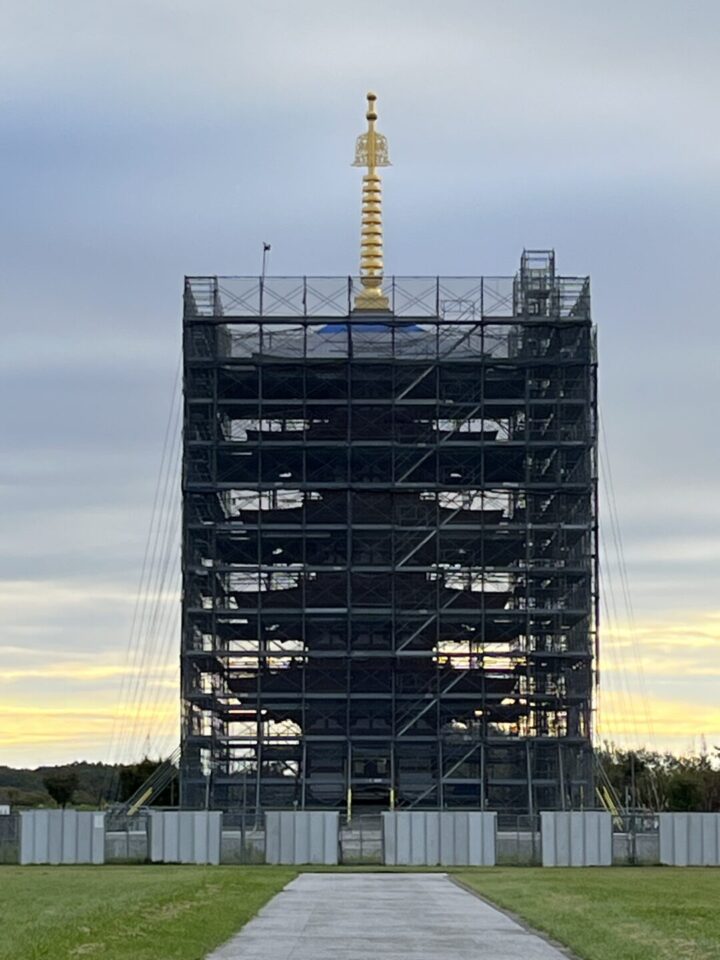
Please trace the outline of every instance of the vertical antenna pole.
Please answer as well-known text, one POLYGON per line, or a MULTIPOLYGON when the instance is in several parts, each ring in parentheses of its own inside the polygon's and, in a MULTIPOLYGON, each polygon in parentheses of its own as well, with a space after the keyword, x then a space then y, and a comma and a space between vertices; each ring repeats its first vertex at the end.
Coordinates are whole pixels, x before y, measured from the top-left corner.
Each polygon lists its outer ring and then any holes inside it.
POLYGON ((266 271, 267 259, 267 255, 271 249, 271 244, 263 241, 262 248, 262 264, 260 281, 259 286, 259 313, 261 317, 263 315, 264 295, 264 290, 266 271))

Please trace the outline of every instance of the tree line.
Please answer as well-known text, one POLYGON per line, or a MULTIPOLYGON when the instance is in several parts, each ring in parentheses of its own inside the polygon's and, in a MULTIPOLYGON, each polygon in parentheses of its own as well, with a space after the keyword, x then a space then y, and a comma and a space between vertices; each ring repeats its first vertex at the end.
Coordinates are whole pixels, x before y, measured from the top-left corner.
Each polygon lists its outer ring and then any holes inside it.
MULTIPOLYGON (((130 798, 162 761, 146 757, 138 763, 123 765, 111 765, 100 763, 77 762, 65 765, 40 767, 33 770, 0 766, 0 802, 19 807, 58 806, 63 808, 69 805, 101 808, 112 802, 122 802, 130 798)), ((177 786, 171 783, 154 802, 160 805, 169 807, 177 802, 177 786)))
MULTIPOLYGON (((628 750, 606 743, 595 752, 599 788, 609 787, 609 792, 619 809, 651 812, 672 811, 720 812, 720 747, 695 755, 678 755, 641 749, 628 750)), ((56 805, 62 807, 69 805, 99 807, 129 799, 153 772, 161 761, 147 757, 136 764, 112 765, 84 762, 26 770, 0 766, 0 803, 29 807, 56 805)), ((177 804, 177 784, 168 785, 155 803, 164 807, 177 804)))
POLYGON ((695 755, 681 756, 642 749, 633 750, 623 749, 606 743, 596 754, 600 783, 609 783, 616 799, 624 810, 656 812, 680 812, 685 811, 720 812, 720 747, 695 755))

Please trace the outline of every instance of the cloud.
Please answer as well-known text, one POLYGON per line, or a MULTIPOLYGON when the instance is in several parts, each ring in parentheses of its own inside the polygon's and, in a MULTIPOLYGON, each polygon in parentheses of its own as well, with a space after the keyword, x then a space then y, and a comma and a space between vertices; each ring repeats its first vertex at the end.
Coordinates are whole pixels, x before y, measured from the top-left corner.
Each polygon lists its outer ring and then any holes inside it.
MULTIPOLYGON (((0 674, 0 684, 35 679, 67 680, 89 682, 123 677, 146 676, 168 676, 177 672, 171 665, 151 668, 125 665, 100 665, 78 664, 68 662, 40 668, 25 668, 5 670, 0 674)), ((151 686, 166 685, 162 680, 151 682, 151 686)), ((177 680, 168 685, 173 689, 177 689, 177 680)))
MULTIPOLYGON (((161 602, 163 630, 145 630, 154 673, 139 676, 140 650, 124 662, 179 350, 182 279, 185 273, 255 273, 262 239, 272 240, 271 273, 348 274, 357 265, 359 180, 349 164, 368 86, 376 87, 394 164, 386 179, 387 271, 409 274, 512 274, 523 246, 555 246, 561 272, 592 275, 595 318, 599 326, 601 406, 638 632, 603 645, 602 675, 631 701, 644 675, 650 701, 692 702, 694 690, 709 704, 717 674, 712 617, 720 574, 720 448, 714 441, 720 332, 714 310, 720 128, 712 121, 720 72, 716 51, 720 7, 714 0, 587 4, 559 0, 548 9, 528 0, 483 4, 458 0, 441 11, 428 0, 356 7, 327 0, 279 0, 253 5, 211 0, 202 9, 209 29, 198 30, 196 4, 183 0, 107 4, 78 0, 52 11, 43 0, 9 0, 0 37, 0 125, 4 162, 2 259, 4 331, 0 401, 0 597, 2 664, 22 702, 43 704, 94 688, 107 703, 139 696, 145 679, 173 701, 162 666, 177 662, 177 550, 161 602)), ((612 627, 625 618, 618 558, 606 523, 605 595, 612 627)), ((66 718, 67 752, 103 750, 108 731, 66 718)), ((62 743, 38 722, 28 757, 61 756, 62 743)), ((610 498, 604 485, 601 507, 607 519, 610 498)))
POLYGON ((716 703, 702 703, 693 698, 691 690, 685 690, 687 699, 682 699, 671 693, 645 698, 643 715, 640 717, 628 707, 628 699, 614 690, 600 694, 596 735, 597 743, 608 741, 624 747, 645 747, 661 751, 668 750, 683 753, 694 753, 702 749, 703 743, 720 746, 720 708, 716 703))
POLYGON ((682 610, 661 619, 643 620, 634 625, 623 623, 601 631, 600 684, 597 701, 597 734, 600 740, 609 739, 628 746, 647 745, 656 749, 696 750, 703 735, 720 744, 720 710, 717 691, 720 683, 720 611, 692 617, 682 610))
POLYGON ((4 699, 0 707, 0 748, 4 762, 16 765, 38 765, 54 762, 70 762, 74 760, 128 760, 141 753, 145 745, 149 745, 146 733, 149 723, 155 728, 154 745, 160 747, 160 753, 167 752, 170 743, 177 742, 177 716, 165 709, 147 707, 135 710, 108 707, 106 703, 89 699, 84 706, 38 705, 28 706, 26 702, 4 699), (123 723, 122 756, 108 757, 108 745, 116 738, 118 721, 123 723))
POLYGON ((663 620, 647 621, 632 625, 618 625, 602 629, 602 647, 606 650, 619 651, 624 654, 628 649, 640 648, 646 658, 653 658, 664 655, 675 656, 678 652, 691 653, 696 652, 706 664, 716 657, 720 660, 720 614, 712 612, 688 621, 686 612, 677 612, 673 615, 669 613, 663 620), (711 657, 707 658, 710 650, 711 657))
POLYGON ((5 762, 27 765, 87 758, 108 761, 128 760, 151 750, 167 752, 177 743, 179 610, 177 590, 157 590, 148 607, 140 606, 134 633, 130 632, 138 589, 94 579, 88 574, 59 581, 0 581, 0 618, 4 622, 0 677, 0 750, 5 762))

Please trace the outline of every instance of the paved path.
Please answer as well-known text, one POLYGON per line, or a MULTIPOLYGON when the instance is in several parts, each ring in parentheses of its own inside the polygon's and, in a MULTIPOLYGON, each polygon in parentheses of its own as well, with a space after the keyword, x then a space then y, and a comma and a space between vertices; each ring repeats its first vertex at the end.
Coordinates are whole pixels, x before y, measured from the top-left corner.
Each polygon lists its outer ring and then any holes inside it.
POLYGON ((536 935, 530 933, 503 914, 454 884, 445 874, 304 873, 270 901, 232 940, 210 955, 210 960, 566 960, 565 956, 536 935))

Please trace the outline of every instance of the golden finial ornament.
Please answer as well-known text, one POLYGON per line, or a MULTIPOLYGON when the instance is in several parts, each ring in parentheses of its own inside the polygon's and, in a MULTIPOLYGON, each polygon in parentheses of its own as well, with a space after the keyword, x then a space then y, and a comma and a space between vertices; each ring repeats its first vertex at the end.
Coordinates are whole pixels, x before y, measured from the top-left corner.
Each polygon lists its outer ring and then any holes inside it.
POLYGON ((387 139, 374 128, 377 118, 376 105, 377 95, 370 91, 367 95, 367 108, 366 117, 368 124, 367 132, 358 137, 356 143, 354 166, 367 167, 367 173, 363 176, 361 252, 360 267, 362 289, 355 297, 355 310, 368 311, 389 311, 389 301, 382 291, 383 267, 382 204, 381 178, 376 168, 390 166, 387 139))

